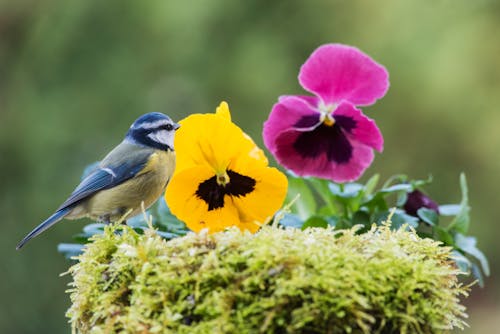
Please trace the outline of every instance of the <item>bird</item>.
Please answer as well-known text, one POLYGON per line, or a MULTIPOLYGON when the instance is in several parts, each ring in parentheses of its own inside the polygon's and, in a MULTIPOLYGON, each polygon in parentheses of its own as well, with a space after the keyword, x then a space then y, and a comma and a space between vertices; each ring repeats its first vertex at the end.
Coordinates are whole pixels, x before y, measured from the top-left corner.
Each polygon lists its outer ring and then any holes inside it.
POLYGON ((45 231, 64 218, 72 220, 87 217, 97 221, 108 223, 119 220, 128 212, 128 217, 132 217, 142 212, 142 205, 146 209, 156 202, 164 191, 175 169, 175 158, 174 143, 175 131, 181 126, 168 116, 159 112, 149 112, 136 119, 130 127, 122 142, 107 154, 94 169, 89 172, 71 194, 52 215, 36 227, 20 241, 16 248, 18 250, 33 238, 45 231))

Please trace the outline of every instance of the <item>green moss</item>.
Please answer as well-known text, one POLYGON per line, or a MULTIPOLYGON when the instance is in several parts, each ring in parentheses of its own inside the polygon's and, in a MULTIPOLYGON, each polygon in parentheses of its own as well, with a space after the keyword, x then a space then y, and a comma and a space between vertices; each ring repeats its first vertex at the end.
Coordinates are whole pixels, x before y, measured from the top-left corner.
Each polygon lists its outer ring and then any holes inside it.
POLYGON ((192 234, 166 242, 152 231, 140 236, 128 227, 110 226, 90 243, 76 265, 69 270, 74 279, 70 289, 72 305, 67 313, 75 332, 84 333, 344 333, 445 333, 454 328, 464 328, 466 313, 459 301, 460 295, 466 295, 468 288, 460 285, 457 280, 458 270, 449 259, 450 250, 429 239, 419 239, 415 233, 401 230, 392 232, 387 226, 375 228, 359 236, 352 230, 337 232, 330 229, 284 229, 268 226, 253 236, 233 228, 218 234, 192 234))

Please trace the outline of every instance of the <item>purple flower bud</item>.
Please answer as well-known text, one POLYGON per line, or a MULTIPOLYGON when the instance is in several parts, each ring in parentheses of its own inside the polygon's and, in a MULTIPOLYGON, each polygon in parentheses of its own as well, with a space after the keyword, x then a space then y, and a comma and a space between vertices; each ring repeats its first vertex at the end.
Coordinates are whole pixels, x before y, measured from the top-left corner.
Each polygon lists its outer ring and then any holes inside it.
POLYGON ((429 197, 419 190, 415 190, 409 193, 406 201, 403 207, 406 213, 413 216, 418 217, 417 212, 420 208, 427 208, 434 211, 439 214, 438 204, 429 197))

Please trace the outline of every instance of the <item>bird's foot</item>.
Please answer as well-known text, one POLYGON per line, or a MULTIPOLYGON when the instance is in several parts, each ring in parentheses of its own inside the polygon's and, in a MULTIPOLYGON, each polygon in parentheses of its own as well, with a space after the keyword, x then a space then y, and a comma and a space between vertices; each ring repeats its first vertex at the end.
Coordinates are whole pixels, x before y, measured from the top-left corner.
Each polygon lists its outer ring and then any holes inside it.
POLYGON ((109 225, 111 223, 110 216, 111 215, 107 214, 105 215, 99 216, 99 221, 103 222, 104 224, 109 225))

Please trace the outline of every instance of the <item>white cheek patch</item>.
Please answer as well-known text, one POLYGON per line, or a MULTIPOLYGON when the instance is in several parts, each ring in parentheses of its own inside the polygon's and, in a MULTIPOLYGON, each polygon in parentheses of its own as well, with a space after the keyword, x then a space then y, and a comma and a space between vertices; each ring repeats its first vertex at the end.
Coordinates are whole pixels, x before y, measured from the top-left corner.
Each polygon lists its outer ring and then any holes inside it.
POLYGON ((173 132, 165 130, 159 130, 148 134, 148 137, 155 142, 173 147, 173 132))

